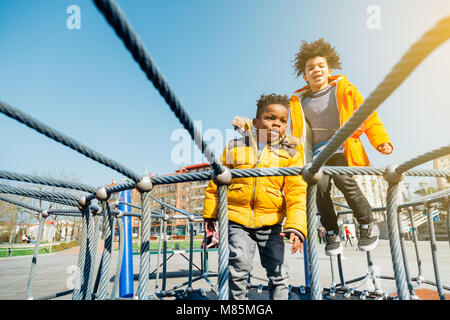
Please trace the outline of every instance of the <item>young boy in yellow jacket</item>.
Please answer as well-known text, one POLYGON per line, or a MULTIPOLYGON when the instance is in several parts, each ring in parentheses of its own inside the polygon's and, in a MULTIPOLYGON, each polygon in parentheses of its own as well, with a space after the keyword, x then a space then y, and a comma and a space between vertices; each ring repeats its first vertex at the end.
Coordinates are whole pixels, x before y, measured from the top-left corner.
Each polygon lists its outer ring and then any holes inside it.
MULTIPOLYGON (((307 162, 313 161, 337 130, 344 125, 363 102, 363 98, 355 86, 350 83, 347 78, 341 75, 332 76, 332 69, 340 69, 341 65, 339 56, 334 48, 322 38, 310 43, 303 41, 300 49, 295 58, 295 68, 298 77, 302 76, 307 85, 295 92, 290 101, 291 123, 291 134, 301 139, 303 143, 299 148, 300 152, 305 154, 307 162), (310 151, 308 145, 313 146, 310 151)), ((372 217, 370 205, 362 193, 354 179, 350 176, 332 176, 324 175, 322 179, 317 185, 317 206, 321 219, 321 223, 327 231, 325 251, 327 255, 334 255, 342 252, 342 247, 339 240, 339 229, 336 215, 330 193, 331 185, 332 178, 337 188, 341 190, 356 219, 360 225, 360 238, 357 247, 362 251, 370 251, 376 247, 378 240, 379 230, 372 217)), ((373 147, 383 154, 389 154, 394 150, 384 126, 378 116, 374 111, 325 164, 327 166, 369 166, 369 161, 359 137, 365 133, 373 147)))
MULTIPOLYGON (((228 188, 229 250, 229 279, 230 297, 234 300, 246 299, 247 279, 252 269, 256 245, 258 248, 262 265, 266 270, 269 281, 269 294, 271 299, 288 300, 288 278, 287 267, 284 261, 284 244, 283 237, 287 237, 292 245, 291 250, 292 254, 301 249, 301 244, 307 236, 306 217, 306 184, 301 176, 271 176, 269 177, 243 178, 233 178, 228 188)), ((252 124, 244 123, 244 137, 228 142, 220 161, 230 169, 288 167, 302 167, 304 163, 302 155, 296 150, 298 139, 285 136, 288 119, 289 97, 272 94, 261 96, 257 103, 257 112, 252 124)), ((214 222, 217 218, 217 187, 211 180, 205 192, 203 217, 207 222, 207 227, 212 231, 215 227, 214 222)))

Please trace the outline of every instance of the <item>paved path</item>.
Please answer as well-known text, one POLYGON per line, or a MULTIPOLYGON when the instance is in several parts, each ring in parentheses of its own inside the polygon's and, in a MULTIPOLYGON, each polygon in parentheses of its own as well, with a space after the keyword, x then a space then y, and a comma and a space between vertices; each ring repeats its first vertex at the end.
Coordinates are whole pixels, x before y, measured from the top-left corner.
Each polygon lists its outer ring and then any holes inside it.
MULTIPOLYGON (((36 275, 32 289, 33 297, 40 297, 68 290, 71 278, 70 267, 77 264, 78 253, 77 247, 54 254, 38 256, 36 275)), ((0 299, 26 299, 26 287, 32 256, 0 259, 0 299)), ((344 252, 343 268, 345 280, 355 279, 366 274, 367 270, 366 254, 358 251, 352 247, 345 247, 344 252)), ((168 260, 168 276, 167 285, 168 289, 187 281, 188 261, 179 254, 176 254, 168 260)), ((374 263, 381 275, 393 276, 392 260, 390 254, 389 244, 387 240, 380 240, 379 246, 372 253, 374 263)), ((305 285, 303 254, 291 255, 286 245, 286 258, 288 262, 290 275, 290 283, 295 286, 305 285)), ((441 280, 444 285, 450 286, 450 251, 448 242, 437 242, 441 280)), ((423 241, 418 244, 423 266, 423 274, 426 280, 435 281, 429 242, 423 241)), ((319 244, 319 266, 321 283, 323 287, 329 287, 332 281, 330 269, 330 259, 324 253, 324 246, 319 244)), ((418 270, 413 243, 407 241, 406 246, 412 276, 418 276, 418 270)), ((380 283, 382 291, 389 293, 395 291, 395 281, 381 279, 380 283)), ((258 278, 265 278, 265 272, 256 255, 253 274, 258 278)), ((209 268, 213 273, 217 272, 217 252, 209 252, 209 268)), ((134 255, 133 260, 133 267, 135 279, 135 294, 137 289, 139 270, 139 255, 134 255)), ((200 280, 193 283, 193 288, 210 288, 205 280, 200 280)), ((118 251, 113 252, 111 276, 113 275, 117 261, 118 251)), ((151 255, 151 271, 156 268, 157 255, 151 255)), ((156 281, 153 277, 150 281, 150 294, 155 292, 156 281)), ((200 266, 200 253, 194 253, 194 263, 200 266)), ((358 289, 372 289, 371 283, 365 283, 358 289)), ((97 258, 97 265, 101 256, 102 242, 99 242, 99 248, 97 258)), ((419 288, 436 290, 431 286, 422 284, 419 288)), ((255 278, 251 281, 256 284, 265 282, 255 278)), ((339 282, 337 271, 335 271, 335 282, 339 282)), ((71 299, 71 295, 59 298, 60 299, 71 299)), ((211 280, 216 284, 217 278, 212 276, 211 280)), ((200 274, 197 270, 194 277, 200 274)), ((158 286, 161 287, 161 280, 158 286)))

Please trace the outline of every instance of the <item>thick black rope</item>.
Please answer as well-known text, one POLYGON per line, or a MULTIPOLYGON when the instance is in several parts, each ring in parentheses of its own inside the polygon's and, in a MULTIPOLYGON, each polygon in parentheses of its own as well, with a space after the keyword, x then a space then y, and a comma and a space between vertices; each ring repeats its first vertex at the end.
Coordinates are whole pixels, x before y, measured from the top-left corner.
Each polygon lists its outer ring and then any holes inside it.
POLYGON ((14 194, 15 195, 24 196, 33 198, 66 205, 76 207, 78 206, 77 198, 71 194, 59 192, 42 191, 38 190, 20 188, 7 185, 0 184, 0 193, 14 194))
POLYGON ((42 122, 28 115, 4 102, 0 101, 0 112, 15 120, 56 141, 82 154, 87 157, 100 163, 116 171, 137 182, 140 180, 138 175, 129 169, 117 162, 108 158, 105 156, 78 142, 74 139, 46 125, 42 122))
POLYGON ((164 99, 185 129, 187 130, 194 141, 208 161, 216 174, 223 173, 222 165, 217 160, 207 144, 204 141, 200 133, 187 113, 179 100, 158 68, 152 60, 150 55, 147 51, 142 43, 139 39, 123 13, 114 1, 106 0, 93 0, 97 7, 122 41, 146 75, 164 99))
POLYGON ((1 170, 0 171, 0 179, 5 179, 9 180, 25 182, 64 188, 78 190, 88 192, 95 192, 96 188, 83 184, 79 183, 69 182, 58 179, 43 177, 36 176, 34 175, 22 174, 1 170))

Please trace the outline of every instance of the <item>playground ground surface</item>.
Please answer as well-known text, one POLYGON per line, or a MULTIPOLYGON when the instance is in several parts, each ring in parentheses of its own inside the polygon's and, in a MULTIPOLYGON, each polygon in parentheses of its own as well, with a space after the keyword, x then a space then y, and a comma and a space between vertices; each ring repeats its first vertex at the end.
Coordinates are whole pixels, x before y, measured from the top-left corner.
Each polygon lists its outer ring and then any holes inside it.
MULTIPOLYGON (((60 252, 38 256, 37 267, 32 288, 33 298, 37 298, 68 290, 73 282, 72 268, 77 264, 79 247, 75 247, 60 252)), ((20 256, 0 259, 0 300, 21 300, 26 299, 26 289, 32 256, 20 256)), ((184 250, 180 250, 171 256, 167 263, 167 290, 188 281, 189 255, 184 250)), ((366 254, 353 247, 345 247, 342 262, 345 281, 364 276, 368 271, 366 254)), ((376 271, 385 276, 393 276, 393 270, 389 244, 388 240, 380 240, 377 248, 371 252, 376 271)), ((291 255, 288 244, 285 249, 285 258, 289 267, 290 285, 297 286, 305 284, 304 265, 303 254, 298 253, 291 255)), ((437 245, 438 260, 441 282, 448 286, 450 282, 450 251, 448 242, 440 241, 437 245)), ((436 282, 429 241, 419 241, 419 251, 422 262, 423 276, 426 280, 436 282)), ((324 253, 324 244, 319 246, 319 261, 320 281, 323 287, 330 287, 332 280, 330 260, 324 253)), ((414 246, 412 242, 406 240, 405 245, 408 256, 408 263, 413 277, 419 275, 414 246)), ((430 300, 439 298, 435 287, 427 284, 421 284, 415 291, 421 299, 430 300)), ((266 284, 266 278, 265 271, 260 264, 258 255, 255 255, 252 284, 266 284)), ((211 273, 210 279, 213 283, 217 282, 217 269, 218 255, 217 251, 209 252, 209 269, 211 273)), ((382 292, 389 293, 396 291, 396 285, 394 280, 379 279, 382 292)), ((134 287, 136 295, 139 275, 139 255, 133 255, 134 287)), ((111 263, 111 274, 110 289, 113 285, 115 268, 117 264, 118 252, 114 251, 111 263)), ((207 290, 211 287, 205 280, 193 281, 193 288, 203 288, 207 290)), ((150 279, 149 292, 150 296, 154 293, 156 285, 155 273, 150 279)), ((152 254, 150 260, 151 271, 156 270, 157 260, 157 254, 152 254)), ((103 248, 103 242, 99 241, 96 262, 98 266, 103 248)), ((356 289, 373 289, 370 279, 356 289)), ((194 264, 200 266, 200 252, 194 252, 194 264)), ((336 283, 340 283, 335 260, 334 265, 336 283)), ((194 278, 202 274, 194 265, 194 278)), ((68 295, 56 299, 61 300, 70 300, 72 296, 68 295)), ((157 289, 161 291, 161 277, 157 289)), ((444 291, 450 300, 449 291, 444 291)), ((357 284, 350 284, 354 288, 357 284)), ((160 263, 163 263, 161 254, 160 263)))

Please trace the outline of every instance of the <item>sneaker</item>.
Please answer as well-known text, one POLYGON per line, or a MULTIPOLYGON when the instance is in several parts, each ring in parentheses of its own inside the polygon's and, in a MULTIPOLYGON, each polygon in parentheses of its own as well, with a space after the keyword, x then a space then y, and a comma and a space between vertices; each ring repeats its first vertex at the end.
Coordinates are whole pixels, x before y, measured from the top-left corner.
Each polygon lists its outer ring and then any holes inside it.
POLYGON ((326 235, 325 255, 330 256, 336 255, 342 253, 342 248, 339 236, 339 234, 335 234, 335 232, 333 231, 328 231, 326 235))
POLYGON ((361 224, 359 227, 360 236, 359 240, 358 245, 359 250, 364 251, 370 251, 374 249, 377 245, 378 243, 379 233, 379 229, 378 225, 374 222, 372 222, 368 224, 361 224))

